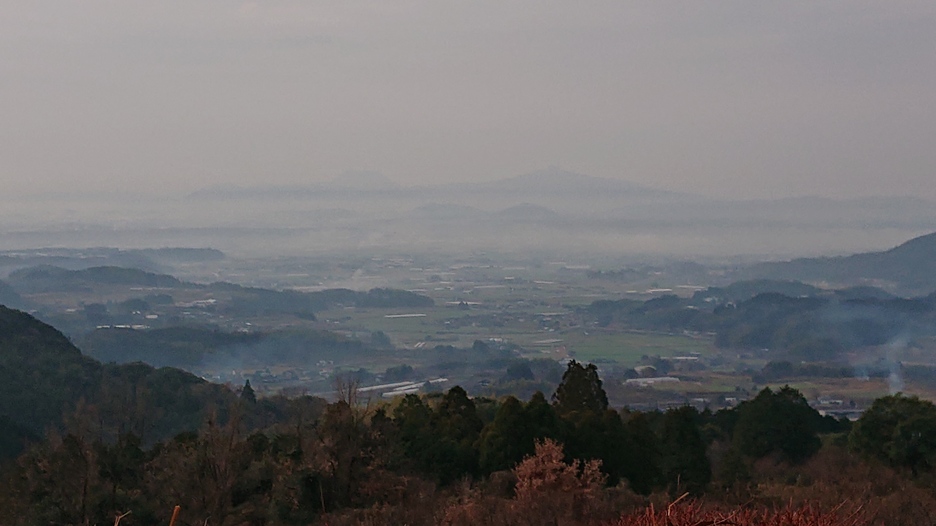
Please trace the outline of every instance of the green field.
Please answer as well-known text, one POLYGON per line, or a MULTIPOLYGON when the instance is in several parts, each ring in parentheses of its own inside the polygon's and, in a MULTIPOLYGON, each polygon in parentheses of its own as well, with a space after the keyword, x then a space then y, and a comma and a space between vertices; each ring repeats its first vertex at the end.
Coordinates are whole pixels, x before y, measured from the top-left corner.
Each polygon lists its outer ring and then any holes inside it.
POLYGON ((662 357, 687 356, 697 352, 701 357, 713 354, 714 350, 710 341, 685 336, 660 334, 627 332, 611 333, 590 333, 584 330, 562 334, 563 343, 571 354, 580 361, 612 361, 624 365, 637 365, 642 356, 658 356, 662 357))
POLYGON ((474 308, 464 311, 448 306, 437 306, 431 308, 406 311, 371 309, 345 309, 321 312, 318 317, 328 329, 349 331, 361 337, 372 331, 382 331, 388 335, 396 346, 413 349, 418 343, 430 347, 440 343, 464 347, 470 346, 474 340, 496 338, 519 345, 525 349, 530 357, 547 356, 559 359, 571 357, 580 361, 614 363, 626 366, 636 366, 644 355, 665 357, 697 355, 703 357, 710 356, 716 352, 708 339, 687 336, 638 332, 610 332, 602 330, 592 330, 577 326, 549 330, 540 325, 535 314, 519 314, 512 316, 511 321, 500 326, 466 323, 497 313, 492 309, 474 308), (386 317, 398 314, 426 314, 419 317, 386 317))

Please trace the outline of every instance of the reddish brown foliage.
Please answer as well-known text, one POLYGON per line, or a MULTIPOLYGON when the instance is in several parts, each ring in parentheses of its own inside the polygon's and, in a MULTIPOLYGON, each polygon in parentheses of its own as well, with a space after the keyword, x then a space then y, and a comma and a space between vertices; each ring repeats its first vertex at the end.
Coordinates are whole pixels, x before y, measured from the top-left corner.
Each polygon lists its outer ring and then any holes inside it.
MULTIPOLYGON (((787 503, 816 505, 824 509, 831 509, 846 498, 853 502, 862 502, 865 516, 872 525, 901 526, 931 525, 936 502, 931 481, 910 479, 905 474, 873 461, 865 461, 838 448, 826 448, 804 465, 795 467, 765 462, 757 464, 754 469, 758 479, 753 494, 746 497, 751 504, 763 508, 776 507, 787 503)), ((706 496, 706 500, 713 500, 717 495, 706 496)))
POLYGON ((466 488, 454 503, 446 509, 442 524, 457 525, 499 524, 508 525, 577 524, 595 523, 609 516, 604 488, 605 476, 600 470, 600 461, 565 463, 562 445, 552 440, 547 439, 536 444, 535 454, 524 459, 514 470, 517 479, 514 498, 509 501, 489 496, 466 488))
POLYGON ((613 526, 714 526, 721 525, 744 526, 861 526, 870 524, 859 507, 847 512, 844 505, 830 512, 824 512, 815 506, 788 507, 780 510, 774 510, 746 508, 739 508, 730 512, 706 509, 700 503, 694 502, 684 503, 676 502, 664 508, 647 507, 643 512, 622 516, 613 526))

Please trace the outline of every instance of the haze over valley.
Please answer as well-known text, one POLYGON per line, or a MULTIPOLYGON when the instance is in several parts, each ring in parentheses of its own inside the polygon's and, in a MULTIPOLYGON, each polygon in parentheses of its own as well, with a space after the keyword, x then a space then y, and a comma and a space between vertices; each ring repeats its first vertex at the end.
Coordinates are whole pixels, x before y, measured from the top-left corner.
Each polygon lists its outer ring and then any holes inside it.
POLYGON ((38 194, 25 199, 7 199, 0 218, 4 226, 0 239, 7 248, 110 246, 120 248, 175 246, 213 247, 239 256, 314 255, 374 252, 388 254, 501 252, 516 255, 532 252, 579 256, 660 257, 726 259, 733 257, 775 259, 820 255, 836 255, 887 248, 909 238, 936 230, 936 205, 918 197, 839 199, 808 197, 771 200, 728 200, 669 191, 552 168, 493 182, 402 186, 376 173, 348 173, 326 184, 281 186, 218 186, 190 193, 156 197, 130 193, 101 194, 38 194))
POLYGON ((936 2, 922 0, 749 2, 516 1, 166 0, 157 3, 36 1, 0 4, 0 525, 427 526, 700 526, 931 526, 936 510, 936 101, 936 2))

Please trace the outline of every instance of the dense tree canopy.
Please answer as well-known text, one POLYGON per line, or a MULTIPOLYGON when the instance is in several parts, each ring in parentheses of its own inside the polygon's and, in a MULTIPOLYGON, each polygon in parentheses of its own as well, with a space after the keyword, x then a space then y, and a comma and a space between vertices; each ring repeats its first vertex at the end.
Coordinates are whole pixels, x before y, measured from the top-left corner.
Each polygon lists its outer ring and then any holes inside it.
POLYGON ((909 397, 899 394, 878 398, 855 424, 849 437, 850 447, 861 453, 879 459, 897 467, 909 468, 915 473, 923 471, 929 472, 936 468, 936 407, 932 402, 913 396, 909 397))
POLYGON ((753 399, 742 403, 737 410, 737 420, 734 426, 734 443, 738 450, 746 455, 757 458, 775 454, 790 462, 802 462, 819 450, 820 442, 818 435, 821 425, 821 416, 809 406, 805 398, 795 389, 785 386, 776 391, 766 388, 753 399))

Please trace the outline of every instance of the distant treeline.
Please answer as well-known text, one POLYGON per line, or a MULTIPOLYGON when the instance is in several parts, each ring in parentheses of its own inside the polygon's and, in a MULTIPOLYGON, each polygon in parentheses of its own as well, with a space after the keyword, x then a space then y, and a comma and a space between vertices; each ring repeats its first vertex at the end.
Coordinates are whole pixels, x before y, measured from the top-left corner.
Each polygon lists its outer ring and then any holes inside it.
POLYGON ((194 286, 181 281, 172 276, 154 273, 134 268, 106 266, 95 267, 79 270, 70 270, 55 266, 44 265, 16 270, 10 273, 7 280, 20 294, 71 291, 88 289, 94 285, 122 285, 148 287, 176 288, 194 286))
POLYGON ((161 367, 168 366, 188 369, 197 366, 223 366, 227 364, 308 364, 323 360, 333 360, 340 357, 345 358, 372 350, 364 342, 328 331, 306 330, 281 331, 268 333, 230 333, 207 327, 181 326, 161 329, 141 330, 118 328, 98 329, 77 340, 78 345, 91 356, 103 362, 129 363, 138 361, 161 367))
POLYGON ((936 295, 913 299, 882 297, 873 290, 865 290, 867 297, 855 297, 862 290, 827 292, 794 282, 738 283, 727 289, 715 288, 697 292, 692 298, 684 299, 671 294, 643 301, 625 299, 596 301, 583 310, 587 318, 602 326, 616 325, 630 328, 672 332, 688 331, 715 334, 715 344, 724 348, 749 349, 767 349, 786 353, 792 358, 812 361, 833 359, 842 351, 869 346, 878 346, 909 338, 936 334, 936 295))
MULTIPOLYGON (((758 384, 771 383, 798 378, 854 378, 858 373, 854 367, 848 366, 827 365, 819 363, 794 363, 787 361, 769 361, 760 372, 753 375, 752 380, 758 384)), ((860 373, 869 378, 885 378, 892 372, 884 367, 860 373)))
POLYGON ((222 312, 235 316, 253 316, 273 314, 290 314, 305 315, 314 319, 314 312, 339 307, 376 308, 423 308, 433 306, 434 302, 431 298, 411 292, 397 289, 376 288, 366 292, 355 291, 348 289, 331 289, 309 293, 289 290, 280 291, 253 287, 248 287, 227 283, 215 283, 208 286, 209 290, 231 294, 231 301, 220 305, 218 309, 222 312))
POLYGON ((366 292, 360 292, 347 289, 331 289, 309 293, 290 290, 276 290, 244 286, 223 282, 218 282, 206 285, 181 281, 173 276, 148 272, 140 269, 108 266, 94 267, 78 270, 71 270, 47 265, 16 270, 9 275, 7 281, 11 289, 19 294, 68 291, 89 289, 96 285, 121 285, 169 289, 200 289, 212 292, 222 292, 232 295, 233 299, 230 309, 251 311, 264 310, 271 312, 311 312, 341 306, 384 308, 399 307, 424 307, 433 305, 431 298, 407 291, 394 289, 376 288, 366 292))
POLYGON ((144 271, 139 269, 107 266, 72 270, 47 265, 16 270, 9 275, 8 282, 0 282, 0 305, 34 309, 40 317, 74 337, 80 337, 99 326, 112 325, 152 325, 158 328, 186 323, 175 308, 173 294, 192 297, 194 291, 208 301, 188 307, 211 314, 241 318, 287 315, 314 321, 318 311, 344 307, 367 308, 430 308, 434 303, 430 297, 403 290, 379 288, 363 291, 340 289, 306 292, 248 287, 225 282, 202 284, 181 281, 172 276, 144 271), (22 297, 34 294, 88 292, 111 286, 152 289, 140 296, 117 302, 85 304, 77 313, 63 312, 59 309, 33 304, 22 297), (140 315, 157 313, 161 316, 144 319, 140 315))

